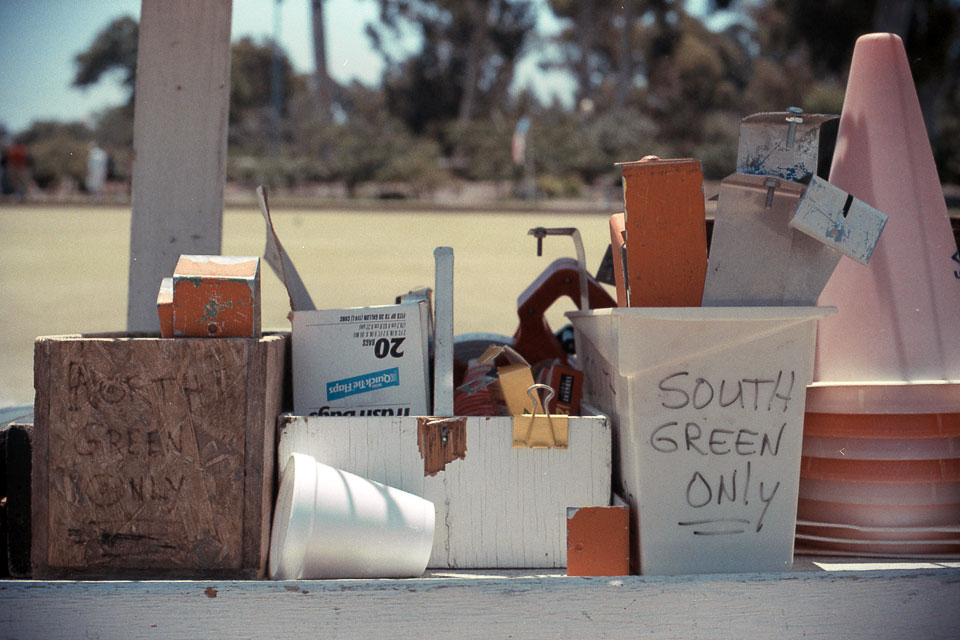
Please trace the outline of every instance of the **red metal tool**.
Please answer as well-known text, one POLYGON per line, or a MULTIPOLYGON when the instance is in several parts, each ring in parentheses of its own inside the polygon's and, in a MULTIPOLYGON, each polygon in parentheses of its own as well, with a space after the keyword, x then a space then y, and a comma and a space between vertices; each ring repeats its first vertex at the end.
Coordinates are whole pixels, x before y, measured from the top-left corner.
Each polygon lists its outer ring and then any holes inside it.
MULTIPOLYGON (((558 258, 518 297, 519 326, 514 336, 513 348, 531 363, 557 358, 567 362, 568 356, 559 340, 550 328, 544 317, 545 312, 561 297, 567 296, 582 310, 579 281, 583 272, 574 258, 558 258)), ((616 302, 593 277, 587 274, 587 296, 590 309, 616 307, 616 302)))

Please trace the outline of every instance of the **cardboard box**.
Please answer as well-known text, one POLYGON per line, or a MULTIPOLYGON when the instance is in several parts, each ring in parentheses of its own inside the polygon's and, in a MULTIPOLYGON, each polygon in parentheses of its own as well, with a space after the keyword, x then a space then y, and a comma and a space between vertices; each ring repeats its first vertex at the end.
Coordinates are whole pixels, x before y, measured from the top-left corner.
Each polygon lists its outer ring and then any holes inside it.
POLYGON ((294 409, 298 415, 426 415, 430 413, 428 381, 429 377, 429 305, 423 301, 372 307, 294 312, 292 318, 294 409))
POLYGON ((412 418, 287 416, 282 419, 279 440, 279 458, 281 468, 293 452, 309 454, 325 464, 424 497, 436 504, 436 533, 429 566, 436 568, 533 568, 566 566, 566 537, 567 506, 609 506, 611 497, 611 425, 605 416, 569 417, 567 448, 513 448, 513 417, 412 418))
POLYGON ((266 566, 274 480, 276 418, 280 414, 287 335, 272 335, 257 339, 170 339, 74 335, 37 338, 35 345, 35 423, 33 445, 32 518, 32 561, 35 578, 85 576, 263 577, 266 566))
POLYGON ((265 258, 283 282, 289 296, 291 309, 294 410, 298 415, 426 415, 430 413, 429 366, 432 319, 429 289, 412 291, 396 300, 398 304, 356 308, 317 310, 296 269, 275 233, 264 188, 260 186, 258 193, 261 212, 266 223, 266 241, 265 258))

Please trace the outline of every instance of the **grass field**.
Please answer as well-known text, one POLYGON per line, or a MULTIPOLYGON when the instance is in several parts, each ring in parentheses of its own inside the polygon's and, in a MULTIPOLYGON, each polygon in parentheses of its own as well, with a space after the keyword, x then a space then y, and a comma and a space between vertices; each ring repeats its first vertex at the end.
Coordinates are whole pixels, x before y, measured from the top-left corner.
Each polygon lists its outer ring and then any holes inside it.
MULTIPOLYGON (((609 240, 606 214, 356 211, 318 211, 273 207, 275 227, 320 309, 391 303, 396 295, 421 286, 433 286, 435 246, 453 246, 455 254, 455 331, 512 334, 517 327, 516 298, 556 257, 576 255, 569 238, 546 238, 543 257, 536 257, 536 241, 526 233, 533 226, 577 226, 583 235, 589 271, 594 274, 609 240)), ((33 403, 33 340, 35 336, 124 330, 126 318, 130 221, 130 207, 56 206, 2 206, 0 216, 0 406, 33 403)), ((222 253, 226 255, 261 255, 264 245, 264 223, 258 210, 252 208, 227 210, 224 221, 222 253)), ((264 328, 288 329, 288 300, 279 280, 265 264, 262 285, 264 328)), ((552 329, 566 323, 561 314, 574 306, 564 299, 547 314, 552 329)))

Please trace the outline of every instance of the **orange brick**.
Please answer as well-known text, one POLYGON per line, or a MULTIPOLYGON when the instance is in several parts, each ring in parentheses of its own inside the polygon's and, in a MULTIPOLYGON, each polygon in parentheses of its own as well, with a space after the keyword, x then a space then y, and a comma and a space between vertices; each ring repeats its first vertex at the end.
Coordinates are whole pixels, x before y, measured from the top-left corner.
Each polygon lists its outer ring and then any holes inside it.
POLYGON ((701 305, 707 265, 705 210, 700 160, 690 159, 661 160, 651 155, 639 161, 621 164, 623 179, 630 307, 688 307, 701 305))
POLYGON ((603 507, 567 507, 567 576, 616 576, 629 574, 629 508, 625 506, 607 506, 603 507))
POLYGON ((173 282, 173 331, 175 336, 253 337, 258 339, 261 335, 260 284, 259 257, 240 257, 181 255, 174 273, 173 282))

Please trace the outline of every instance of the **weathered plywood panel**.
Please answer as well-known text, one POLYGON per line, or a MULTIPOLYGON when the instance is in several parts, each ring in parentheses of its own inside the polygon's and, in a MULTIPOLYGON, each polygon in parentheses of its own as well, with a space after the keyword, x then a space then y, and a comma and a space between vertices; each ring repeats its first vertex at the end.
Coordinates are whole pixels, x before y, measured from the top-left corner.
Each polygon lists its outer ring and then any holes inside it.
POLYGON ((187 0, 142 0, 135 100, 133 186, 133 206, 127 326, 129 331, 160 331, 155 301, 162 278, 171 275, 180 254, 219 254, 221 249, 223 194, 226 172, 226 147, 229 104, 231 0, 194 2, 187 0))
POLYGON ((271 336, 261 339, 177 339, 62 337, 38 338, 35 348, 36 426, 33 460, 33 561, 35 578, 59 575, 262 575, 266 563, 274 472, 274 424, 281 407, 285 336, 271 336))
POLYGON ((435 504, 437 529, 429 566, 469 568, 496 567, 516 568, 563 567, 566 563, 566 507, 609 505, 611 494, 611 426, 606 417, 573 417, 569 424, 569 445, 567 449, 512 449, 512 418, 471 417, 458 419, 465 423, 466 447, 464 458, 454 459, 435 475, 426 475, 418 443, 418 419, 414 417, 289 417, 284 419, 277 453, 281 467, 293 452, 309 454, 325 464, 422 496, 435 504))

